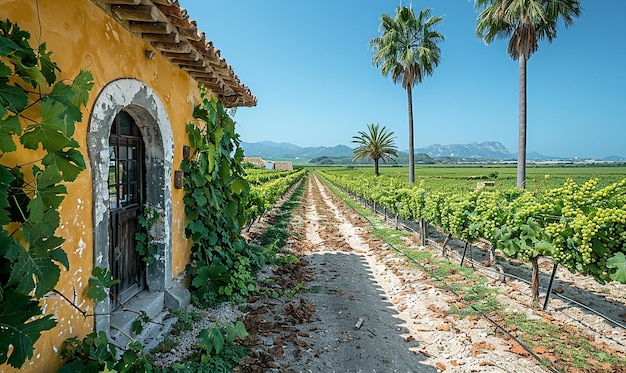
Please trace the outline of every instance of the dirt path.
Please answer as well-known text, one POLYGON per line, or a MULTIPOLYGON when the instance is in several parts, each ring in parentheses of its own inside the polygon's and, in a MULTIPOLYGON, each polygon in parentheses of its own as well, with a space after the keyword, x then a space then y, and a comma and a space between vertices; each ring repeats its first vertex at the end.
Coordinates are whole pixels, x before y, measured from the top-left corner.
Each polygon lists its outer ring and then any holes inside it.
MULTIPOLYGON (((382 239, 375 237, 370 224, 345 204, 312 174, 306 181, 306 189, 283 236, 289 235, 285 248, 300 258, 299 262, 263 268, 258 278, 260 290, 267 295, 250 297, 247 303, 234 307, 228 304, 212 310, 198 310, 190 306, 190 311, 203 312, 206 316, 185 333, 168 336, 179 345, 153 356, 157 365, 167 366, 192 352, 200 330, 242 319, 249 334, 243 341, 252 353, 240 360, 239 372, 538 372, 544 371, 527 352, 481 317, 448 315, 448 309, 459 304, 457 296, 445 290, 428 275, 389 248, 382 239)), ((625 356, 626 336, 624 329, 583 308, 559 299, 551 300, 549 313, 531 309, 529 285, 510 274, 531 278, 524 266, 499 260, 507 275, 505 284, 500 279, 500 272, 490 268, 475 268, 476 275, 485 277, 487 286, 498 294, 497 299, 507 314, 525 314, 529 320, 538 320, 570 333, 561 337, 573 340, 564 351, 555 352, 550 343, 539 344, 534 353, 561 371, 580 372, 571 362, 565 368, 559 359, 566 353, 579 349, 580 342, 595 346, 610 355, 625 356)), ((603 312, 614 320, 626 322, 626 285, 613 283, 601 286, 590 278, 559 270, 554 290, 603 312)), ((241 234, 252 243, 270 227, 276 228, 276 215, 282 211, 278 206, 241 234)), ((588 362, 597 368, 590 371, 626 372, 626 366, 600 363, 587 356, 588 362)), ((478 247, 470 250, 467 257, 479 263, 484 261, 486 252, 478 247)), ((416 236, 405 237, 404 246, 417 250, 431 250, 418 247, 416 236)), ((451 272, 447 282, 466 283, 476 281, 451 272)), ((451 240, 447 247, 461 255, 464 243, 451 240)), ((444 241, 431 231, 429 242, 436 247, 444 241)), ((541 266, 545 273, 543 283, 552 265, 544 261, 541 266)), ((516 335, 515 325, 505 325, 506 329, 516 335)), ((434 251, 441 259, 441 248, 434 251)))
POLYGON ((243 370, 287 372, 435 372, 444 370, 458 372, 539 372, 543 371, 534 361, 514 353, 510 343, 489 333, 489 325, 483 319, 446 317, 445 311, 456 297, 432 285, 428 277, 414 268, 409 268, 407 261, 388 249, 382 240, 371 237, 367 223, 334 195, 314 175, 307 180, 306 191, 299 208, 293 214, 290 229, 292 237, 286 246, 302 258, 301 262, 274 274, 273 281, 280 284, 289 279, 293 287, 301 280, 306 290, 293 296, 274 299, 260 299, 250 305, 246 321, 254 354, 243 370))

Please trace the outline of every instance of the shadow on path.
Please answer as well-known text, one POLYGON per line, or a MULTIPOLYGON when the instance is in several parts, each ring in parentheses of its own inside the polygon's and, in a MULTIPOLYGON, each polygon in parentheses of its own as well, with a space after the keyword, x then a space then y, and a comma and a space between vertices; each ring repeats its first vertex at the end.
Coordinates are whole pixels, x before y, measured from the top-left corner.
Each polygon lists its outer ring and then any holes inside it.
POLYGON ((308 291, 302 296, 316 306, 314 321, 301 325, 300 330, 308 334, 307 342, 314 352, 315 358, 290 366, 290 370, 302 372, 437 372, 434 367, 422 364, 426 357, 411 350, 417 350, 418 343, 410 338, 408 331, 382 290, 373 278, 366 260, 361 255, 344 253, 314 253, 305 258, 309 263, 308 267, 314 271, 315 280, 307 284, 308 291), (364 321, 358 330, 355 326, 361 317, 364 321))

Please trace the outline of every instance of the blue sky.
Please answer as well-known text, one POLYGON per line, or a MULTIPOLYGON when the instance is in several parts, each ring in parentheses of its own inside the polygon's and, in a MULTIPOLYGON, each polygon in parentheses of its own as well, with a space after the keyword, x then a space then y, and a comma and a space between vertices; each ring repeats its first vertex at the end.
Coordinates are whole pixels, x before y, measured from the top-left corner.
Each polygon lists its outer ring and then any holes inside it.
MULTIPOLYGON (((408 120, 406 91, 371 65, 372 52, 367 43, 379 34, 380 14, 393 14, 400 1, 373 0, 259 1, 248 0, 230 1, 179 0, 198 25, 257 98, 258 106, 250 108, 239 108, 235 116, 241 141, 256 142, 267 140, 306 146, 352 145, 351 138, 370 123, 380 123, 395 132, 398 149, 408 149, 408 120)), ((528 151, 558 156, 601 157, 626 154, 626 32, 621 25, 626 11, 626 0, 588 0, 582 1, 583 13, 571 28, 560 27, 552 44, 543 41, 528 63, 528 151)), ((517 152, 518 94, 519 63, 510 59, 506 52, 506 40, 487 46, 475 36, 476 13, 470 0, 416 0, 412 2, 415 10, 431 7, 433 14, 445 18, 438 29, 447 39, 441 44, 442 62, 432 75, 414 88, 415 148, 435 144, 464 144, 474 142, 499 141, 512 153, 517 152)))

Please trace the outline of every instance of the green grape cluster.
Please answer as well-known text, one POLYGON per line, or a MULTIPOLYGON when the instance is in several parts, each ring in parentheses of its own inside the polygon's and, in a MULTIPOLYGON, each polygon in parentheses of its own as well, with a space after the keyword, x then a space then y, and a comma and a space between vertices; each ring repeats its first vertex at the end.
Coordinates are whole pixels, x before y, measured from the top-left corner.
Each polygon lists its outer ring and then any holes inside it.
POLYGON ((624 253, 626 253, 626 178, 598 190, 598 179, 590 179, 580 185, 568 178, 561 186, 546 190, 541 193, 514 188, 507 190, 486 190, 466 191, 445 183, 449 180, 441 179, 436 188, 424 188, 423 181, 417 188, 396 177, 378 178, 363 174, 356 178, 345 171, 324 172, 324 177, 346 190, 371 201, 381 204, 406 219, 424 218, 430 223, 459 238, 469 242, 483 237, 511 258, 530 259, 540 256, 551 256, 557 262, 572 271, 593 276, 599 282, 614 280, 626 282, 624 253))

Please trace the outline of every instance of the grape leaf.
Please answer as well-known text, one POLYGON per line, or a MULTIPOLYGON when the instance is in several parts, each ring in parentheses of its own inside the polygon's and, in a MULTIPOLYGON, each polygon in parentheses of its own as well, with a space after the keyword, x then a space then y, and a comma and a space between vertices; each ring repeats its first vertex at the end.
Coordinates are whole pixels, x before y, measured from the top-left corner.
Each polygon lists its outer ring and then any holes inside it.
POLYGON ((92 277, 88 279, 87 296, 91 299, 100 302, 106 298, 108 294, 108 289, 121 281, 117 279, 111 279, 111 272, 108 270, 99 267, 95 267, 92 271, 92 277))
POLYGON ((5 153, 11 152, 16 150, 16 145, 12 135, 21 135, 21 126, 19 120, 17 116, 10 115, 5 118, 0 118, 0 152, 5 153))
POLYGON ((36 186, 35 194, 28 205, 28 209, 31 214, 29 220, 33 222, 40 220, 45 212, 50 209, 54 209, 58 208, 63 200, 67 190, 65 186, 59 183, 63 180, 58 169, 55 165, 50 165, 41 172, 34 166, 33 173, 35 174, 36 186))
POLYGON ((21 111, 25 108, 28 103, 28 98, 26 92, 20 87, 7 84, 9 79, 3 78, 0 81, 0 107, 2 107, 3 113, 0 114, 4 114, 6 111, 5 107, 16 113, 21 111))
POLYGON ((62 174, 63 180, 71 182, 75 180, 78 175, 86 166, 82 153, 74 149, 70 149, 66 151, 60 150, 53 153, 49 153, 43 158, 42 163, 45 165, 50 166, 54 165, 62 174))
POLYGON ((14 65, 16 75, 18 75, 22 78, 24 82, 31 84, 34 88, 43 83, 47 81, 38 65, 36 64, 37 60, 31 53, 13 53, 11 60, 14 65))
POLYGON ((32 215, 23 223, 22 232, 24 239, 32 245, 40 240, 53 236, 56 229, 59 225, 60 219, 59 212, 54 209, 49 209, 42 214, 40 219, 33 219, 32 215))
POLYGON ((61 71, 60 70, 57 64, 51 60, 50 56, 52 55, 52 51, 46 51, 46 43, 42 43, 39 47, 39 59, 41 66, 41 73, 45 78, 46 82, 50 85, 55 82, 56 78, 55 70, 61 71))
POLYGON ((7 56, 11 53, 18 51, 30 50, 32 53, 32 49, 27 41, 30 39, 30 34, 28 31, 20 29, 18 25, 13 23, 7 19, 4 21, 0 21, 0 37, 5 38, 12 42, 5 44, 12 49, 6 51, 6 54, 1 55, 7 56))
POLYGON ((73 100, 74 98, 74 92, 71 87, 60 81, 54 85, 52 90, 43 100, 44 102, 51 100, 53 105, 58 104, 62 105, 65 109, 64 112, 72 121, 72 126, 65 131, 65 135, 69 137, 73 135, 74 131, 73 122, 80 122, 82 119, 82 114, 79 106, 74 104, 73 100))
MULTIPOLYGON (((0 62, 0 80, 1 80, 6 83, 7 82, 9 81, 8 76, 10 76, 12 73, 11 68, 5 64, 1 61, 0 62)), ((0 44, 2 39, 0 36, 0 44)), ((1 45, 0 48, 1 50, 1 45)))
MULTIPOLYGON (((1 34, 0 32, 0 55, 5 57, 16 50, 20 49, 20 48, 17 43, 16 43, 12 40, 8 38, 4 35, 6 32, 2 32, 1 34)), ((5 31, 5 22, 2 22, 2 31, 5 31)))
POLYGON ((608 259, 606 263, 606 267, 615 270, 610 274, 610 278, 621 283, 626 283, 626 257, 623 252, 618 252, 612 257, 608 259))
POLYGON ((49 152, 54 152, 69 147, 78 147, 78 143, 70 138, 65 134, 68 129, 64 115, 66 107, 60 103, 49 100, 43 102, 40 111, 42 118, 40 123, 29 125, 20 139, 25 148, 37 150, 41 142, 43 148, 49 152))
POLYGON ((238 194, 239 194, 245 191, 249 192, 250 188, 249 184, 245 179, 241 178, 238 178, 234 180, 230 186, 231 189, 233 193, 238 194))
MULTIPOLYGON (((40 248, 45 250, 49 250, 59 248, 65 241, 65 239, 60 237, 54 236, 43 236, 38 238, 37 238, 31 242, 31 247, 35 247, 40 248)), ((67 268, 69 268, 69 263, 66 256, 64 257, 62 253, 57 257, 57 253, 54 254, 54 259, 60 262, 67 268)))
POLYGON ((51 315, 47 315, 37 318, 41 313, 39 306, 39 302, 31 299, 28 295, 21 294, 11 289, 6 289, 5 292, 6 299, 11 299, 11 302, 0 302, 0 364, 7 362, 12 366, 17 368, 21 367, 26 360, 32 358, 34 349, 34 344, 39 338, 42 331, 49 330, 55 326, 56 322, 51 315), (11 345, 12 349, 9 357, 9 351, 11 345))
POLYGON ((13 245, 7 250, 6 257, 13 262, 11 273, 8 284, 12 286, 16 286, 15 290, 25 295, 30 294, 35 288, 34 297, 40 298, 53 289, 58 281, 60 274, 60 268, 54 261, 59 261, 67 263, 67 258, 65 252, 60 248, 51 250, 47 250, 43 248, 32 247, 28 250, 20 246, 13 245))
POLYGON ((94 84, 93 80, 93 76, 91 72, 85 70, 81 70, 79 74, 75 78, 71 88, 74 94, 74 96, 72 101, 76 106, 85 105, 87 104, 89 96, 89 92, 94 84))
POLYGON ((3 166, 0 165, 0 226, 4 226, 10 222, 10 213, 7 208, 9 207, 8 199, 9 197, 9 190, 11 182, 16 178, 3 166))

